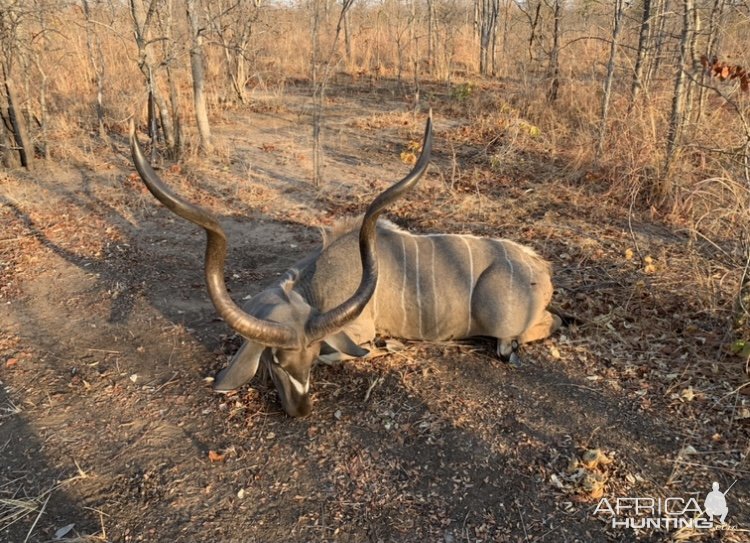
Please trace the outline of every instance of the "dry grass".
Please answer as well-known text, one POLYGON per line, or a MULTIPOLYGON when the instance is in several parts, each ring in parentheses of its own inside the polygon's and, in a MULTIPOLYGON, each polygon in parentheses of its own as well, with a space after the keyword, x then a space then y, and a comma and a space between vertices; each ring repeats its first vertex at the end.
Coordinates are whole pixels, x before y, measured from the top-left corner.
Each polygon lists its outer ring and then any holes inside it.
MULTIPOLYGON (((409 40, 409 22, 414 15, 422 26, 426 16, 421 7, 414 13, 396 1, 380 7, 354 5, 348 17, 352 55, 344 55, 344 35, 330 60, 332 71, 352 74, 354 85, 399 77, 390 97, 398 102, 413 97, 414 63, 421 67, 418 79, 425 84, 420 96, 426 103, 462 120, 476 142, 485 139, 488 159, 499 176, 513 171, 509 165, 522 158, 514 148, 565 159, 570 177, 603 184, 612 198, 627 202, 635 192, 643 205, 659 204, 654 197, 663 172, 666 126, 671 104, 671 73, 665 65, 631 110, 629 106, 629 71, 632 61, 630 48, 621 51, 603 155, 593 156, 598 136, 602 80, 608 52, 606 41, 610 14, 606 5, 566 14, 565 47, 561 50, 562 88, 559 100, 550 104, 545 97, 547 85, 545 42, 550 23, 543 12, 538 44, 529 52, 525 39, 502 39, 497 66, 503 81, 476 79, 475 37, 460 10, 440 5, 435 14, 437 27, 445 32, 435 44, 433 74, 427 75, 424 46, 409 40)), ((87 24, 80 10, 67 8, 45 22, 50 28, 45 41, 33 44, 41 66, 56 65, 47 75, 48 124, 44 133, 33 131, 49 147, 53 160, 93 165, 93 161, 108 161, 110 142, 98 140, 95 115, 96 65, 104 66, 104 125, 115 140, 125 134, 125 122, 132 114, 144 119, 146 103, 129 16, 125 6, 94 5, 88 29, 88 39, 100 53, 92 64, 87 45, 87 24)), ((688 121, 685 141, 673 174, 678 188, 667 214, 672 219, 709 236, 743 220, 740 211, 748 201, 742 150, 744 134, 737 111, 746 116, 746 100, 726 88, 721 92, 738 105, 738 111, 713 91, 707 91, 706 113, 699 122, 688 121)), ((230 16, 254 21, 253 41, 248 53, 248 88, 262 90, 264 95, 248 94, 253 109, 283 112, 286 86, 309 78, 309 57, 298 52, 310 50, 310 11, 280 6, 271 6, 230 16)), ((178 90, 177 98, 188 154, 196 153, 191 84, 185 41, 177 39, 173 57, 165 58, 165 47, 157 39, 150 51, 156 62, 168 62, 178 90)), ((209 108, 215 123, 231 118, 236 102, 226 74, 226 61, 218 39, 207 39, 206 50, 209 108)), ((737 44, 746 24, 740 18, 722 32, 727 55, 747 65, 746 51, 737 44)), ((321 51, 331 51, 338 14, 327 10, 321 23, 321 51)), ((517 9, 502 24, 516 32, 528 23, 517 9)), ((38 88, 40 73, 31 69, 18 88, 38 88)), ((33 91, 28 98, 28 111, 39 118, 39 94, 33 91)), ((411 122, 403 109, 376 122, 411 122)), ((622 42, 631 43, 637 35, 637 24, 629 21, 622 42)), ((155 76, 162 93, 169 94, 163 67, 155 76)), ((174 33, 184 37, 182 15, 175 17, 174 33)), ((226 31, 228 40, 239 27, 230 19, 226 31)), ((227 159, 230 150, 219 141, 219 158, 227 159)), ((39 23, 31 21, 23 30, 34 36, 39 23)), ((668 24, 677 24, 677 15, 672 15, 668 24)), ((155 37, 160 32, 157 24, 152 30, 155 37)))

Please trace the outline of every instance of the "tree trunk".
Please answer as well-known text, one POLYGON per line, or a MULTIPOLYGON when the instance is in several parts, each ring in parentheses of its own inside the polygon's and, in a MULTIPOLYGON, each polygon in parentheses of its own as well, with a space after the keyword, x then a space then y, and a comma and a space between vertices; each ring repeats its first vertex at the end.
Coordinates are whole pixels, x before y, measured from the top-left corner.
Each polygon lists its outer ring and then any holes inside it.
POLYGON ((3 66, 4 87, 7 109, 3 116, 7 121, 9 130, 12 132, 14 143, 20 159, 21 165, 29 170, 33 169, 34 157, 34 150, 28 135, 25 119, 19 107, 19 101, 13 84, 10 78, 7 68, 3 66))
MULTIPOLYGON (((174 133, 174 127, 169 114, 170 110, 166 105, 166 101, 162 96, 156 81, 155 63, 152 57, 151 48, 150 29, 157 6, 157 0, 151 0, 147 7, 142 0, 130 0, 130 8, 135 40, 138 50, 138 65, 145 78, 148 100, 148 112, 149 118, 148 123, 149 135, 154 145, 157 140, 157 130, 158 126, 157 115, 161 116, 161 124, 168 153, 176 158, 176 139, 174 133)), ((152 145, 151 156, 153 162, 155 159, 156 147, 152 145)))
POLYGON ((683 0, 683 26, 680 41, 680 53, 675 78, 671 112, 667 135, 667 144, 665 164, 658 190, 662 202, 666 203, 674 197, 674 189, 671 170, 677 150, 684 119, 683 111, 684 107, 686 71, 685 66, 689 52, 689 45, 691 37, 691 19, 694 6, 694 0, 683 0))
POLYGON ((328 55, 325 59, 320 59, 320 37, 321 13, 320 4, 322 0, 313 0, 312 5, 313 9, 312 18, 312 47, 311 66, 313 89, 313 184, 318 187, 322 180, 322 146, 320 141, 324 99, 333 58, 337 49, 338 43, 343 27, 343 21, 354 0, 342 0, 341 8, 334 36, 328 55), (321 64, 323 69, 321 75, 320 70, 321 64))
POLYGON ((502 48, 503 58, 508 58, 508 43, 510 24, 510 4, 513 0, 506 0, 504 7, 503 24, 503 33, 502 48))
POLYGON ((97 90, 96 97, 96 111, 99 134, 102 139, 108 139, 105 127, 104 120, 103 91, 104 87, 104 59, 101 47, 101 43, 94 31, 92 27, 90 8, 88 0, 82 0, 83 8, 86 21, 86 44, 90 64, 94 72, 96 79, 97 90))
POLYGON ((618 41, 621 29, 621 25, 623 14, 623 0, 615 0, 614 7, 614 18, 612 38, 609 60, 607 66, 607 73, 604 86, 598 140, 596 158, 598 160, 603 150, 610 103, 612 83, 613 83, 617 53, 618 41))
POLYGON ((482 0, 479 22, 480 40, 480 73, 483 75, 492 75, 491 65, 492 61, 491 47, 494 42, 494 38, 497 28, 497 20, 499 8, 499 0, 482 0))
POLYGON ((642 80, 644 64, 646 60, 648 51, 652 12, 652 0, 643 0, 643 8, 635 63, 631 88, 631 95, 629 107, 629 112, 633 108, 636 102, 638 95, 642 88, 643 84, 642 80))
POLYGON ((0 100, 0 163, 7 168, 17 168, 20 164, 20 159, 17 153, 14 152, 16 147, 11 123, 7 115, 7 109, 5 100, 0 100))
MULTIPOLYGON (((723 20, 725 0, 714 0, 713 6, 709 17, 707 43, 704 54, 709 61, 715 55, 718 50, 718 42, 723 20)), ((700 121, 704 113, 706 96, 706 80, 708 76, 707 70, 702 70, 699 85, 698 110, 696 116, 696 122, 700 121)))
POLYGON ((651 61, 647 75, 646 82, 650 81, 654 75, 658 73, 662 61, 664 45, 666 41, 667 31, 666 32, 667 21, 671 11, 669 4, 670 0, 656 0, 657 4, 656 11, 656 28, 653 39, 651 40, 654 45, 654 53, 651 57, 651 61))
POLYGON ((320 7, 321 0, 312 0, 313 5, 312 24, 311 78, 313 89, 313 109, 312 113, 313 135, 312 161, 313 163, 312 181, 314 186, 318 187, 322 181, 321 146, 320 135, 322 111, 322 99, 319 80, 318 66, 320 53, 319 49, 320 45, 319 37, 321 12, 320 7))
POLYGON ((434 26, 435 22, 434 7, 434 0, 426 0, 427 4, 427 37, 428 43, 427 48, 427 58, 428 72, 431 76, 435 74, 435 59, 434 26))
POLYGON ((540 22, 541 16, 541 1, 536 4, 534 17, 529 19, 530 23, 530 35, 528 47, 529 54, 529 58, 532 62, 534 59, 533 54, 533 50, 534 44, 536 37, 536 32, 540 22))
POLYGON ((164 100, 160 107, 162 122, 170 126, 167 132, 172 136, 168 142, 168 157, 173 160, 178 160, 182 152, 182 145, 183 139, 181 117, 179 109, 179 95, 172 67, 173 60, 177 57, 173 35, 173 5, 172 0, 167 0, 166 11, 167 20, 164 25, 163 34, 165 39, 161 41, 163 45, 164 64, 169 92, 169 101, 164 100))
MULTIPOLYGON (((345 59, 349 72, 354 71, 353 54, 348 11, 344 13, 343 20, 344 42, 345 59)), ((342 1, 346 3, 346 0, 342 1)))
POLYGON ((185 0, 186 12, 191 35, 190 58, 195 116, 199 134, 201 151, 206 154, 211 153, 213 149, 205 93, 205 75, 202 42, 203 38, 196 4, 196 0, 185 0))
POLYGON ((559 76, 560 71, 559 62, 559 57, 562 26, 562 12, 564 0, 555 0, 554 9, 553 40, 553 44, 550 51, 548 71, 548 75, 550 82, 546 99, 550 102, 556 101, 558 97, 560 83, 559 76))

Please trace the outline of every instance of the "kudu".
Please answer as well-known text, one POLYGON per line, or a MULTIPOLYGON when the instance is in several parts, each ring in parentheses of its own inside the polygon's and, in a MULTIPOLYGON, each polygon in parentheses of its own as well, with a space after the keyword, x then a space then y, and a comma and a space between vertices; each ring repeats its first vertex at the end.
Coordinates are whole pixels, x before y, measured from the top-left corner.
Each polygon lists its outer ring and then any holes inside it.
POLYGON ((294 417, 307 415, 311 411, 310 378, 312 364, 321 354, 366 355, 369 351, 359 346, 373 340, 377 332, 407 339, 446 340, 482 336, 496 337, 498 355, 513 355, 518 344, 548 337, 560 324, 560 319, 547 310, 553 292, 549 264, 529 248, 510 241, 449 234, 414 235, 378 218, 383 210, 415 185, 428 167, 432 143, 432 119, 427 121, 421 155, 410 174, 375 198, 361 221, 332 231, 321 248, 297 263, 275 284, 251 298, 243 311, 228 295, 223 276, 227 244, 226 235, 214 215, 184 200, 162 182, 145 158, 131 126, 131 149, 136 168, 151 193, 173 212, 206 230, 205 276, 210 297, 220 317, 246 340, 227 366, 215 378, 214 389, 223 393, 240 387, 254 376, 261 360, 268 369, 286 413, 294 417))

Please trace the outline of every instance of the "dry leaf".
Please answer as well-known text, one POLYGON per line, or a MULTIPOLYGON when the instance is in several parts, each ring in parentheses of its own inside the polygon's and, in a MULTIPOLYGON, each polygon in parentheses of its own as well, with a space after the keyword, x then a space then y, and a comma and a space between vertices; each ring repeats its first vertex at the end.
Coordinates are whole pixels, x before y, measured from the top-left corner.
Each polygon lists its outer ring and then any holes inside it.
POLYGON ((54 535, 54 540, 60 540, 64 538, 74 527, 76 523, 71 523, 57 530, 56 531, 54 535))
POLYGON ((608 456, 599 449, 589 449, 583 453, 582 457, 582 461, 585 467, 592 469, 596 468, 600 465, 606 465, 611 463, 612 461, 608 456))
POLYGON ((400 153, 400 158, 402 162, 408 165, 412 165, 416 164, 417 159, 416 155, 412 152, 408 151, 404 151, 400 153))
POLYGON ((691 386, 682 390, 680 394, 680 398, 685 401, 689 402, 696 398, 694 397, 696 396, 694 391, 691 386))
POLYGON ((604 488, 607 478, 605 475, 595 472, 589 472, 584 478, 582 482, 582 488, 591 498, 598 499, 602 497, 604 492, 604 488))
POLYGON ((208 455, 210 461, 213 462, 223 462, 225 458, 224 455, 218 452, 213 450, 209 450, 208 455))

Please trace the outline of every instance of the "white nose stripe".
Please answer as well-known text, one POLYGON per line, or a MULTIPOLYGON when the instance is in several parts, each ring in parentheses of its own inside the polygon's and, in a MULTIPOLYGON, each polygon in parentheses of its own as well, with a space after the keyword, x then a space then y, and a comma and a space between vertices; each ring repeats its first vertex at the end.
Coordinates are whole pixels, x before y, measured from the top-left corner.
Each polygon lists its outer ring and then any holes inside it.
POLYGON ((303 384, 299 381, 287 373, 287 377, 289 380, 290 384, 295 391, 299 395, 306 395, 309 389, 309 379, 303 384))
POLYGON ((309 378, 304 384, 302 383, 287 372, 287 371, 280 367, 280 365, 275 353, 272 354, 272 355, 275 362, 284 373, 294 391, 299 395, 302 396, 307 394, 309 390, 309 378))

